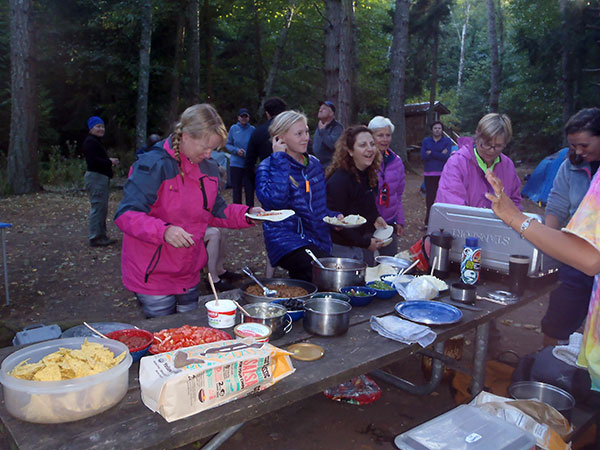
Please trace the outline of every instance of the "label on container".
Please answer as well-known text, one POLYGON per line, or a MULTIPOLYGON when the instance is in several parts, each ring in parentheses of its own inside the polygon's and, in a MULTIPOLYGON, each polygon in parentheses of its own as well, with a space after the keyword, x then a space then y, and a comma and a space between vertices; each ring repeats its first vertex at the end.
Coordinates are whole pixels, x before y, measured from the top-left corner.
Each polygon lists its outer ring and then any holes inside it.
POLYGON ((461 257, 461 281, 466 284, 475 285, 479 280, 479 276, 481 265, 481 247, 468 247, 464 246, 461 257))
POLYGON ((263 324, 257 323, 244 323, 237 325, 234 329, 234 333, 236 337, 242 339, 246 337, 253 337, 259 342, 267 342, 269 337, 271 334, 271 328, 263 324))
POLYGON ((469 444, 472 443, 479 441, 482 437, 480 434, 474 432, 465 437, 465 442, 469 444))

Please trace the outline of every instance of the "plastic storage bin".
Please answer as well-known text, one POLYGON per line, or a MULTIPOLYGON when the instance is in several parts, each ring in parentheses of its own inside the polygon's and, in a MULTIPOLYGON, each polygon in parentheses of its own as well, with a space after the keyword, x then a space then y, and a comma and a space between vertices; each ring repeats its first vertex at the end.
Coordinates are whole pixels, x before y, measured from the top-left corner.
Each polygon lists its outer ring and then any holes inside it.
POLYGON ((515 426, 474 407, 466 405, 461 405, 448 412, 397 436, 394 441, 395 445, 402 450, 534 450, 536 441, 533 435, 515 426))
POLYGON ((60 338, 62 331, 58 325, 54 324, 48 326, 41 324, 37 324, 26 327, 21 331, 16 333, 16 334, 12 341, 13 346, 32 344, 48 340, 60 338))
POLYGON ((101 343, 116 355, 126 352, 126 357, 116 366, 102 373, 63 381, 32 381, 15 378, 8 374, 18 364, 28 358, 30 363, 37 362, 45 356, 56 351, 60 348, 80 348, 86 337, 74 337, 43 342, 19 350, 5 358, 0 367, 0 381, 3 385, 4 401, 9 413, 21 420, 37 423, 60 423, 74 421, 95 415, 108 409, 120 401, 127 392, 129 369, 132 363, 132 358, 126 345, 114 340, 91 337, 87 337, 87 341, 101 343))

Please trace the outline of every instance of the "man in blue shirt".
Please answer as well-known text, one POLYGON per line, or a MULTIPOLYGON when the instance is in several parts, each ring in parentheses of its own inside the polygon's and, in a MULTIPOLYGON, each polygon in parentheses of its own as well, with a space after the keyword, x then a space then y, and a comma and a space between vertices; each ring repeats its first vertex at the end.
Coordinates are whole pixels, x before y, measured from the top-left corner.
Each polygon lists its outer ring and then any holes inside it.
POLYGON ((247 108, 241 108, 238 113, 238 122, 231 126, 225 148, 227 152, 231 154, 230 163, 230 169, 231 183, 233 190, 233 203, 242 204, 242 186, 245 191, 246 205, 254 207, 254 195, 253 184, 244 168, 245 166, 245 158, 249 140, 256 127, 249 124, 250 117, 247 108))
POLYGON ((428 225, 430 209, 435 200, 442 171, 445 164, 451 154, 453 144, 449 137, 443 135, 443 124, 436 120, 431 126, 432 136, 425 138, 422 143, 421 152, 421 158, 424 163, 424 179, 426 191, 426 211, 425 224, 422 230, 426 230, 428 225))

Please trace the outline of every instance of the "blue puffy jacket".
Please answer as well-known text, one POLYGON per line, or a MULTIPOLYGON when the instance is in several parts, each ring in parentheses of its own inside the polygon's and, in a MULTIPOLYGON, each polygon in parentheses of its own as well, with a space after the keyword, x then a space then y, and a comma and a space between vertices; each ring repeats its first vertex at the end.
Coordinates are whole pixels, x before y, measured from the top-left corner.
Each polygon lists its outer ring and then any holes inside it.
POLYGON ((334 216, 338 214, 327 209, 326 202, 326 189, 324 172, 318 159, 311 155, 307 167, 298 162, 284 152, 275 152, 259 165, 256 176, 256 194, 265 210, 293 209, 296 214, 281 222, 264 222, 263 227, 264 237, 269 260, 274 267, 282 257, 297 249, 310 244, 315 245, 327 253, 331 252, 331 240, 329 227, 322 219, 326 216, 334 216))

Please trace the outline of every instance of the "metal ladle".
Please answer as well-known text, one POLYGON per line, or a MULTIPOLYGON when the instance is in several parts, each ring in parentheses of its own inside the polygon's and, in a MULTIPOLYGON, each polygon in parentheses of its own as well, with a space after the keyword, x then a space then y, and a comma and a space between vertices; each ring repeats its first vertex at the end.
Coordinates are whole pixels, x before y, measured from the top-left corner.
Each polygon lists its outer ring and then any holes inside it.
POLYGON ((310 249, 306 248, 305 251, 316 263, 320 268, 325 269, 327 269, 326 268, 314 254, 310 249))
POLYGON ((262 288, 265 297, 273 297, 277 295, 277 291, 272 289, 270 289, 263 285, 255 276, 248 266, 244 266, 242 270, 248 276, 257 283, 258 286, 262 288))

